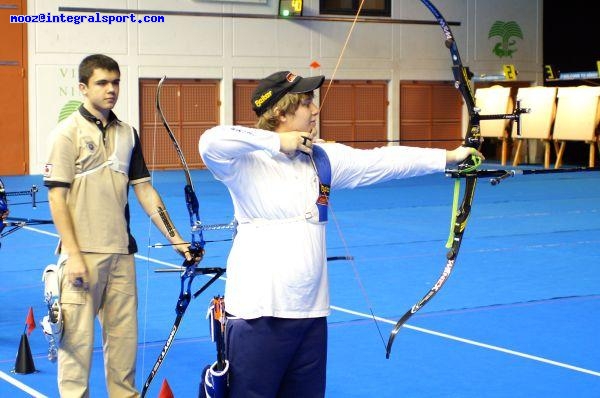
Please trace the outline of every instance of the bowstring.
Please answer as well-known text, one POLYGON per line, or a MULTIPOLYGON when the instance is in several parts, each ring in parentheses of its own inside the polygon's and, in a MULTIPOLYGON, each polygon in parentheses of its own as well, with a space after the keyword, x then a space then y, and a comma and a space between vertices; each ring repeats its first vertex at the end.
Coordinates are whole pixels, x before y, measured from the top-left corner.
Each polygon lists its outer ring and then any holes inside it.
POLYGON ((336 74, 341 64, 342 59, 344 55, 357 22, 364 4, 365 0, 361 0, 359 6, 349 30, 349 31, 346 37, 344 45, 343 45, 330 79, 327 85, 325 92, 321 101, 319 109, 319 113, 321 112, 330 89, 333 83, 336 74))
MULTIPOLYGON (((348 244, 341 230, 340 226, 330 201, 328 205, 339 238, 342 243, 346 257, 350 263, 353 270, 355 280, 358 285, 372 318, 382 342, 384 349, 386 348, 386 343, 378 323, 370 297, 366 290, 353 256, 351 256, 348 244)), ((333 71, 330 80, 329 80, 322 99, 320 99, 319 114, 323 108, 329 92, 334 81, 336 74, 339 69, 346 50, 364 4, 365 0, 361 0, 357 11, 352 22, 333 71)))
POLYGON ((350 262, 354 274, 354 278, 364 299, 370 313, 384 348, 386 348, 386 342, 374 312, 374 307, 362 280, 360 273, 354 259, 350 252, 348 244, 343 234, 338 220, 330 202, 329 204, 329 211, 336 227, 336 231, 344 249, 345 258, 350 262))
MULTIPOLYGON (((150 264, 150 251, 152 247, 151 243, 152 223, 151 216, 148 219, 147 241, 146 248, 146 288, 144 296, 144 305, 145 309, 144 314, 143 328, 142 361, 142 375, 146 374, 145 368, 146 358, 148 314, 150 285, 149 287, 150 264)), ((151 160, 152 168, 150 174, 150 183, 154 186, 154 175, 156 167, 157 130, 158 120, 157 115, 158 111, 154 105, 153 119, 152 142, 151 160)), ((157 91, 155 95, 159 95, 157 91)))

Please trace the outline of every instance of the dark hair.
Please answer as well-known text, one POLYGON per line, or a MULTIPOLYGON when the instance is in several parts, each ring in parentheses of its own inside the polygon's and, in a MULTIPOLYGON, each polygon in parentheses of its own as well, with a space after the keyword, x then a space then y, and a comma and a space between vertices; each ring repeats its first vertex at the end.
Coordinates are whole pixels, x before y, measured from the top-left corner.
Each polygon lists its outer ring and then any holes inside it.
POLYGON ((102 54, 94 54, 88 56, 82 60, 79 66, 79 82, 81 83, 88 84, 89 80, 93 73, 95 69, 104 69, 110 71, 117 71, 120 75, 120 71, 118 63, 112 58, 102 54))

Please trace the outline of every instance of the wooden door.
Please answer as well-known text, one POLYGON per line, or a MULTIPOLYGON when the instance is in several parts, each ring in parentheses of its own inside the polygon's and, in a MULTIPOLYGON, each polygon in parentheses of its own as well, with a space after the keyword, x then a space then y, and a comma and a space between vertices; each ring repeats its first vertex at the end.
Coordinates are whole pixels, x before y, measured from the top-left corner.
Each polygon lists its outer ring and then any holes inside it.
POLYGON ((250 127, 255 127, 257 117, 252 109, 251 102, 252 93, 259 81, 257 80, 252 80, 236 79, 233 83, 233 104, 234 108, 233 121, 234 125, 238 125, 250 127))
POLYGON ((0 86, 4 92, 0 97, 0 175, 20 175, 29 173, 29 155, 28 129, 26 60, 27 54, 27 41, 26 32, 27 24, 10 23, 10 15, 21 15, 26 14, 26 0, 0 0, 0 36, 3 43, 0 47, 0 86))
POLYGON ((334 81, 325 97, 326 92, 329 82, 325 82, 321 88, 321 95, 322 107, 320 117, 320 138, 343 143, 358 148, 372 148, 385 145, 387 141, 387 112, 388 108, 387 81, 367 81, 349 80, 347 81, 334 81))
POLYGON ((462 140, 462 98, 451 82, 400 81, 400 144, 409 146, 430 147, 452 149, 458 146, 462 140))
MULTIPOLYGON (((162 87, 161 96, 161 108, 180 146, 189 168, 199 168, 204 167, 198 151, 198 141, 202 133, 209 128, 219 124, 220 114, 220 100, 219 81, 213 80, 189 79, 190 80, 174 79, 165 81, 162 87)), ((181 169, 181 163, 172 143, 156 111, 155 104, 158 79, 141 79, 140 84, 140 137, 146 162, 149 168, 158 169, 181 169)))

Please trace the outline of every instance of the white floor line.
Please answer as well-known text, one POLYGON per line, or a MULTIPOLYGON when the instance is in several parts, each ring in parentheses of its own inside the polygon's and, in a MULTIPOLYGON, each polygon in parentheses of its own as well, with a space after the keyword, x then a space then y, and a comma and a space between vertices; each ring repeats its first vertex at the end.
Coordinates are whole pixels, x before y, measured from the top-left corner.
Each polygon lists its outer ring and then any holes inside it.
POLYGON ((31 396, 37 398, 49 398, 45 395, 20 382, 20 381, 1 371, 0 372, 0 379, 5 379, 8 383, 25 392, 31 396))
POLYGON ((59 238, 58 237, 60 236, 58 234, 44 230, 38 228, 27 226, 25 226, 22 228, 28 230, 42 234, 51 236, 59 238))
MULTIPOLYGON (((537 356, 492 345, 458 337, 448 334, 405 324, 403 327, 409 329, 432 335, 484 348, 536 361, 595 376, 600 377, 600 372, 579 367, 537 356)), ((331 309, 334 310, 370 319, 374 319, 371 314, 363 313, 331 305, 331 309)), ((158 260, 137 254, 136 258, 163 265, 176 268, 180 266, 171 263, 158 260)), ((46 231, 31 227, 25 227, 26 229, 40 233, 53 236, 59 236, 46 231)), ((391 320, 379 317, 375 317, 376 320, 388 324, 395 325, 396 321, 391 320)), ((223 276, 221 279, 226 280, 223 276)))
MULTIPOLYGON (((571 365, 545 358, 512 350, 455 336, 448 334, 405 324, 403 327, 409 329, 432 335, 484 348, 536 361, 595 376, 600 377, 600 372, 587 369, 571 365)), ((346 309, 332 305, 330 309, 370 319, 374 319, 371 314, 363 313, 346 309)), ((375 316, 375 320, 385 323, 395 325, 396 321, 391 320, 375 316)))

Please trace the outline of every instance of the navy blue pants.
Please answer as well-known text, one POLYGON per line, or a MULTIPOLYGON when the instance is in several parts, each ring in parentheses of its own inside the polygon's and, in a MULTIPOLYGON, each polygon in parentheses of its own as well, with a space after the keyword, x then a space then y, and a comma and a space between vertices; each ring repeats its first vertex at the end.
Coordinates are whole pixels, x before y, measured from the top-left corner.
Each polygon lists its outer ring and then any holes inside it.
POLYGON ((252 320, 227 319, 226 340, 227 357, 230 363, 229 381, 230 387, 229 398, 286 398, 290 397, 313 398, 321 398, 325 396, 327 348, 327 327, 326 318, 290 319, 264 317, 252 320))

